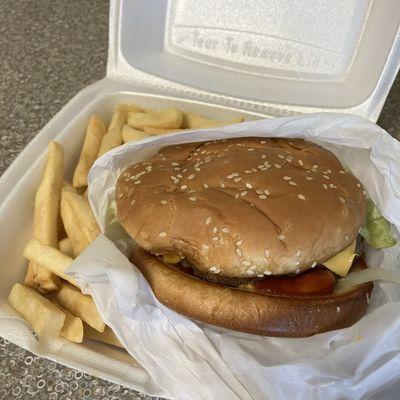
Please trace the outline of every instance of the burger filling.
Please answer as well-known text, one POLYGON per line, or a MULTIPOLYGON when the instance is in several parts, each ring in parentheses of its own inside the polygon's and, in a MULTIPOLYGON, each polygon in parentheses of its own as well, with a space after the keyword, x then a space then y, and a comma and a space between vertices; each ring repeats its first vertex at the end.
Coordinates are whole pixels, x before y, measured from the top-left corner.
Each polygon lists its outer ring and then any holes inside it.
POLYGON ((350 269, 362 269, 366 267, 362 257, 362 240, 359 235, 359 239, 336 255, 331 259, 299 274, 294 274, 278 275, 259 278, 258 277, 246 278, 225 277, 225 276, 202 272, 187 260, 182 258, 178 253, 167 253, 160 256, 164 262, 183 273, 202 280, 246 291, 250 291, 256 293, 287 297, 318 296, 322 296, 331 294, 335 288, 337 280, 346 275, 350 269))

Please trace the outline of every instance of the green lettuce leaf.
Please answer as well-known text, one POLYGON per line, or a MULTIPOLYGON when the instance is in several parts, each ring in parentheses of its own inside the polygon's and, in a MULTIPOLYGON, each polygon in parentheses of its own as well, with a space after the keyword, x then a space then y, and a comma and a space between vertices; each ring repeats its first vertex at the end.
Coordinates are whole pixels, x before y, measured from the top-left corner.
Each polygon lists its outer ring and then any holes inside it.
POLYGON ((369 245, 375 248, 385 248, 394 246, 397 243, 393 236, 389 222, 383 217, 378 209, 369 198, 366 205, 366 217, 365 226, 361 229, 360 233, 365 239, 369 245))

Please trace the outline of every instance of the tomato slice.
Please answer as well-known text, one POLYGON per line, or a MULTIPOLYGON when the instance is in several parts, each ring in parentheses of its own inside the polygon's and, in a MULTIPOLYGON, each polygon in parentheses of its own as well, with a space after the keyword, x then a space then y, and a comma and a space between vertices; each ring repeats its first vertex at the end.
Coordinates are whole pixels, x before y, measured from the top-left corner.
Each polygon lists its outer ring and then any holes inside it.
POLYGON ((295 276, 276 276, 264 278, 256 283, 254 287, 255 291, 273 295, 284 296, 319 296, 331 294, 334 289, 336 282, 334 274, 329 270, 323 267, 317 266, 317 267, 295 276))

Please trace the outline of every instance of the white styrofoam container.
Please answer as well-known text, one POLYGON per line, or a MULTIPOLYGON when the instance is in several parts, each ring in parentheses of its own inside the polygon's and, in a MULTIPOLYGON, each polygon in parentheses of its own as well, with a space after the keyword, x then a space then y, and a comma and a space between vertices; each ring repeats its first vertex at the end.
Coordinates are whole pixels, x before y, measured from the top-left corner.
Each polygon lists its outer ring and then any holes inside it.
POLYGON ((400 57, 399 33, 400 19, 400 2, 396 0, 369 0, 295 1, 271 0, 262 2, 239 0, 232 1, 154 0, 111 0, 109 51, 107 76, 79 93, 51 120, 16 159, 0 179, 0 257, 1 263, 0 296, 0 336, 37 354, 115 382, 139 389, 149 380, 147 373, 123 351, 89 341, 79 346, 61 339, 37 339, 25 323, 5 302, 12 284, 23 279, 26 271, 26 262, 22 256, 22 250, 31 234, 34 195, 40 181, 48 141, 56 140, 65 147, 66 177, 71 177, 81 147, 88 118, 95 112, 109 122, 114 107, 121 102, 132 102, 156 109, 173 106, 221 120, 239 115, 252 119, 264 116, 277 116, 316 111, 338 111, 358 114, 376 120, 398 69, 400 57))

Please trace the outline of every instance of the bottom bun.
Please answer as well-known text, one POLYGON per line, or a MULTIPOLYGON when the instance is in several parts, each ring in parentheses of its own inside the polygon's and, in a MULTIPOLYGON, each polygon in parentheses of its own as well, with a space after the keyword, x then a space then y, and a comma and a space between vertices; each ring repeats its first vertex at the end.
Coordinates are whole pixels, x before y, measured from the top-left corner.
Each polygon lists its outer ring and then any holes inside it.
POLYGON ((174 269, 165 264, 149 253, 135 246, 130 259, 139 269, 148 281, 156 297, 161 303, 179 313, 199 321, 225 328, 243 332, 278 337, 304 337, 332 330, 344 328, 350 326, 356 322, 365 314, 374 283, 370 282, 355 286, 342 292, 334 292, 330 295, 317 297, 293 298, 271 296, 244 291, 201 280, 174 269))

